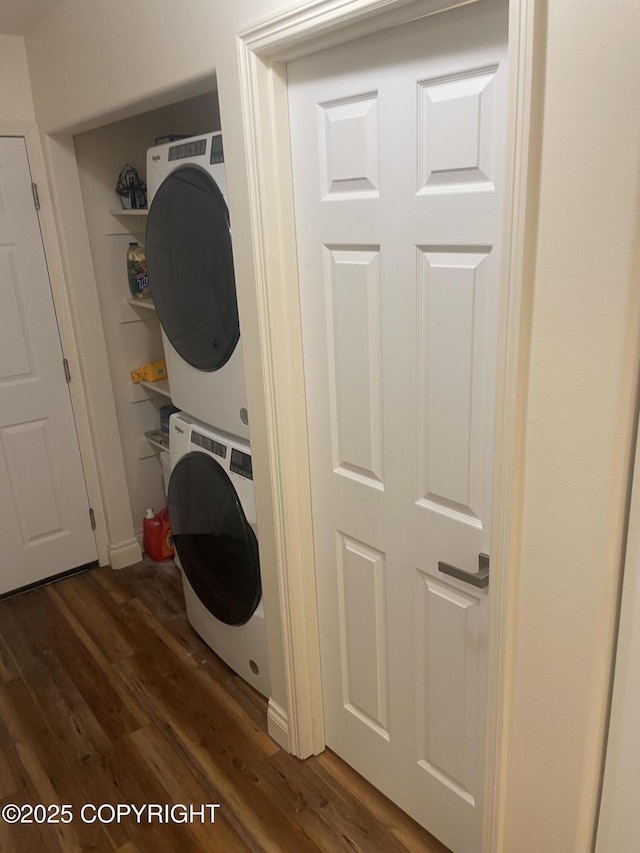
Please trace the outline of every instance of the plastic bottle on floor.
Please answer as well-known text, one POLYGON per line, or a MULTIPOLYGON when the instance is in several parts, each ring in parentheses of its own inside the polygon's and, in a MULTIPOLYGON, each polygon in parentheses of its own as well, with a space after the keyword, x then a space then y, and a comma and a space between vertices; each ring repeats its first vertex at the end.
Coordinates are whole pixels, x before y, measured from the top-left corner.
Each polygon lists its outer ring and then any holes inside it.
POLYGON ((148 556, 155 561, 161 561, 174 556, 174 550, 171 544, 171 531, 168 516, 168 507, 162 510, 157 514, 150 508, 145 511, 143 522, 143 547, 148 556))

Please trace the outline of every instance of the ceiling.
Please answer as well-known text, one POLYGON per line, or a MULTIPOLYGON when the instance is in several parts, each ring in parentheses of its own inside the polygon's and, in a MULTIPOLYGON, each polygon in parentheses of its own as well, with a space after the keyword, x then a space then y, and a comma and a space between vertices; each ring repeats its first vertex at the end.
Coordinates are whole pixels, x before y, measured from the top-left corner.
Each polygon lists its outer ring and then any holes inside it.
POLYGON ((15 35, 24 35, 42 18, 64 1, 62 0, 0 0, 0 34, 15 35))

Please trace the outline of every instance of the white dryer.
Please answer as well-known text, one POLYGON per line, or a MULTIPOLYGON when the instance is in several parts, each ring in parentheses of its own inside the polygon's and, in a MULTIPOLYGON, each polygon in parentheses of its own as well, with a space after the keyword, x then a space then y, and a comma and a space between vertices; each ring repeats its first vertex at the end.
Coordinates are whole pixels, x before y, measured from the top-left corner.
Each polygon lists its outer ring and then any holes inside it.
POLYGON ((243 362, 238 314, 221 133, 217 132, 150 148, 147 154, 147 184, 149 203, 145 241, 149 280, 162 330, 163 343, 173 404, 197 419, 231 434, 247 438, 249 434, 243 362))
POLYGON ((177 564, 181 567, 188 620, 200 636, 230 667, 267 698, 270 688, 257 536, 251 451, 248 443, 213 430, 180 412, 171 416, 169 437, 171 468, 168 490, 168 506, 177 564))

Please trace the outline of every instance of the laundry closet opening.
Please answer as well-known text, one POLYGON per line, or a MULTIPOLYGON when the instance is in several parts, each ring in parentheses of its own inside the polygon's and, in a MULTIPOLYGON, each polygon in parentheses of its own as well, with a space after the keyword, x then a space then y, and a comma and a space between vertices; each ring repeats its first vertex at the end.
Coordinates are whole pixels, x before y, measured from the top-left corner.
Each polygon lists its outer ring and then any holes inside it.
POLYGON ((147 150, 169 135, 192 136, 221 130, 217 91, 213 90, 197 96, 77 134, 73 138, 108 359, 110 375, 103 378, 112 387, 134 529, 140 539, 145 509, 151 506, 159 509, 167 503, 159 447, 148 440, 146 434, 160 431, 160 408, 171 403, 170 386, 160 381, 147 385, 131 383, 130 371, 146 363, 164 358, 160 324, 156 312, 148 306, 153 300, 132 300, 128 289, 126 259, 128 244, 134 241, 144 245, 147 220, 146 211, 124 211, 115 189, 119 174, 126 163, 136 168, 141 179, 147 182, 146 163, 147 150))

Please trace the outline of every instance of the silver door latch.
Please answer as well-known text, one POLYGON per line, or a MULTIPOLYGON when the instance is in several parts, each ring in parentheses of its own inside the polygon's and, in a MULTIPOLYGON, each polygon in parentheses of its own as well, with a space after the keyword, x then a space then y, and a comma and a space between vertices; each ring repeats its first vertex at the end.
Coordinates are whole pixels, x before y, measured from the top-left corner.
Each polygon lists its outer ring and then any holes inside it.
POLYGON ((460 568, 441 561, 438 562, 438 570, 443 573, 454 577, 480 588, 484 588, 488 586, 489 582, 489 571, 490 559, 488 554, 479 553, 479 571, 476 573, 469 572, 460 568))

